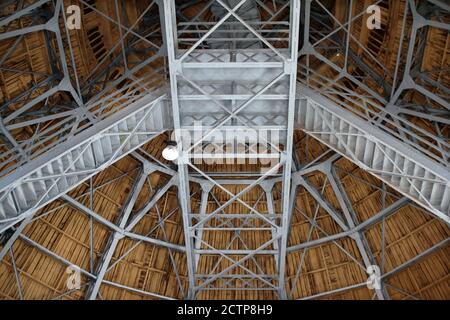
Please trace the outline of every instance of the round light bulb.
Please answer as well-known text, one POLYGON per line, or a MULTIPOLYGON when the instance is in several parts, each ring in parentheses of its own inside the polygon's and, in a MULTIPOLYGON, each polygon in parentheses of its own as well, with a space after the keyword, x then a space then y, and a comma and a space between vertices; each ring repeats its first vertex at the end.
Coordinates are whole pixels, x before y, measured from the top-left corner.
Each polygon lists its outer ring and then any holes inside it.
POLYGON ((162 155, 164 158, 165 159, 169 161, 173 161, 177 159, 179 156, 179 154, 177 146, 171 145, 169 145, 163 150, 162 155))

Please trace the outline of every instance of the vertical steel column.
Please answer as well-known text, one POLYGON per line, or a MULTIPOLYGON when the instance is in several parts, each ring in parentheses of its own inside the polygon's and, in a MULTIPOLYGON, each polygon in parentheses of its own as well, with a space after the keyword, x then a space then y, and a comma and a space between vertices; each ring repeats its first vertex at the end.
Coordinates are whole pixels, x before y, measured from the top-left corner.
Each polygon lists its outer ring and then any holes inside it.
POLYGON ((293 137, 295 117, 297 77, 297 67, 300 23, 299 19, 300 15, 300 0, 291 0, 290 39, 290 57, 285 63, 285 69, 290 78, 289 91, 288 124, 287 122, 287 138, 285 151, 286 155, 286 160, 283 177, 283 195, 282 199, 283 203, 283 215, 281 225, 281 233, 282 233, 280 250, 279 275, 279 294, 281 299, 287 299, 285 284, 285 270, 287 242, 287 237, 289 228, 291 180, 292 169, 293 137))
POLYGON ((188 172, 186 161, 189 161, 183 149, 183 138, 181 132, 181 122, 178 95, 178 87, 177 76, 180 71, 181 63, 177 58, 177 36, 176 17, 175 2, 171 0, 164 0, 164 14, 166 23, 165 30, 167 51, 169 63, 170 83, 170 87, 172 102, 173 120, 176 140, 180 157, 178 163, 179 187, 178 185, 179 200, 182 213, 185 240, 187 264, 188 269, 189 287, 187 299, 193 299, 195 296, 194 291, 195 283, 195 279, 194 275, 195 271, 195 261, 192 248, 194 247, 193 241, 191 235, 191 221, 189 217, 191 211, 188 172))
MULTIPOLYGON (((200 207, 199 212, 199 217, 201 221, 205 218, 208 204, 209 194, 212 188, 212 184, 208 183, 203 183, 205 184, 201 185, 202 190, 200 207)), ((203 237, 203 228, 199 229, 201 230, 197 230, 196 234, 195 245, 195 250, 200 250, 201 248, 201 240, 203 237)), ((200 254, 196 253, 195 254, 195 272, 197 273, 198 269, 198 265, 200 257, 200 254)))
MULTIPOLYGON (((273 193, 274 181, 269 181, 271 182, 265 182, 261 184, 261 186, 264 191, 266 196, 267 206, 267 210, 269 215, 274 217, 273 220, 275 224, 276 222, 276 213, 274 204, 273 193)), ((276 253, 275 258, 275 263, 277 271, 279 270, 279 263, 280 255, 276 253)), ((273 243, 274 250, 279 251, 280 247, 279 239, 273 243)), ((274 239, 277 233, 277 229, 274 227, 272 227, 272 236, 274 239)))

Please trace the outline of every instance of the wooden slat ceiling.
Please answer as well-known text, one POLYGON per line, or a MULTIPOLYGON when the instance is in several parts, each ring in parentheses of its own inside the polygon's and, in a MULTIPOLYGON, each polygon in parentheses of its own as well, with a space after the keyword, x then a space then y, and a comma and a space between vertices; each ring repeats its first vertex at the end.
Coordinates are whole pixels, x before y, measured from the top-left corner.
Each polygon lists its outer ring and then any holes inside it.
MULTIPOLYGON (((110 233, 108 229, 61 200, 57 200, 41 210, 13 246, 14 257, 25 299, 80 299, 85 296, 88 277, 83 276, 82 289, 66 295, 66 264, 29 244, 35 242, 70 262, 88 270, 100 259, 110 233), (90 260, 91 230, 95 255, 90 260)), ((184 298, 180 287, 187 288, 187 270, 185 254, 123 238, 114 253, 113 266, 104 280, 137 289, 133 292, 111 284, 101 285, 99 299, 156 299, 140 291, 146 291, 174 298, 184 298), (124 254, 124 259, 114 264, 124 254), (178 279, 174 267, 180 275, 178 279)), ((294 299, 317 295, 324 292, 365 282, 367 277, 355 242, 349 238, 343 239, 287 255, 287 285, 294 299), (304 262, 299 273, 300 261, 304 262)), ((384 272, 392 270, 450 236, 449 228, 417 206, 409 204, 364 232, 368 242, 378 262, 385 250, 384 272), (385 246, 382 250, 382 228, 385 234, 385 246)), ((450 248, 445 246, 386 280, 388 293, 392 299, 450 299, 450 248)), ((400 198, 399 194, 388 188, 384 198, 383 184, 371 175, 342 158, 336 164, 336 169, 360 222, 365 221, 400 198)), ((139 163, 133 157, 128 156, 94 177, 91 182, 94 187, 92 209, 107 220, 115 221, 135 180, 139 163)), ((106 52, 117 42, 118 30, 113 25, 85 8, 83 12, 83 30, 71 33, 76 62, 81 81, 101 62, 106 52)), ((180 245, 184 244, 183 226, 175 187, 171 189, 135 228, 133 232, 180 245), (167 217, 163 228, 158 227, 159 216, 167 217)), ((322 237, 343 231, 323 209, 318 210, 316 220, 319 227, 312 231, 308 219, 315 217, 317 202, 305 189, 299 188, 292 222, 289 246, 322 237)), ((390 69, 394 68, 401 22, 396 16, 405 7, 405 0, 387 1, 383 11, 383 21, 390 21, 385 36, 371 33, 356 24, 354 32, 366 43, 373 42, 378 44, 371 49, 390 69)), ((51 72, 42 32, 25 36, 22 43, 5 63, 10 69, 27 69, 37 73, 47 74, 51 72)), ((449 34, 440 30, 429 32, 424 70, 441 69, 450 65, 449 34)), ((0 104, 12 99, 39 80, 34 76, 0 70, 0 104)), ((10 254, 0 262, 0 299, 20 299, 10 254)), ((300 162, 305 163, 328 151, 327 147, 300 132, 295 133, 295 151, 300 162)), ((199 299, 268 299, 277 298, 271 292, 259 291, 250 292, 208 291, 200 294, 199 299)), ((156 189, 169 179, 166 175, 156 172, 151 174, 133 210, 137 211, 149 200, 156 189)), ((306 179, 319 190, 335 209, 339 211, 339 205, 330 185, 321 173, 314 172, 306 179)), ((373 299, 373 291, 363 287, 322 298, 327 299, 373 299)), ((71 191, 70 195, 90 208, 89 181, 71 191)), ((164 162, 160 155, 167 137, 161 136, 143 148, 147 153, 164 162)), ((217 249, 229 242, 231 235, 228 231, 204 234, 217 249)), ((271 235, 265 232, 253 233, 247 232, 241 236, 255 247, 271 235)), ((210 171, 255 171, 255 166, 243 165, 239 167, 211 166, 203 169, 210 171)), ((139 14, 139 8, 146 5, 140 1, 127 1, 127 12, 131 20, 139 14)), ((266 273, 275 273, 273 258, 261 256, 258 262, 266 268, 266 273)), ((36 127, 28 127, 14 133, 16 140, 32 137, 36 127)), ((433 79, 449 87, 450 81, 449 72, 432 73, 433 79)), ((213 257, 205 257, 198 263, 202 272, 207 273, 215 261, 213 257)), ((105 0, 86 1, 107 12, 113 10, 105 0)), ((258 187, 243 196, 250 202, 257 200, 262 192, 258 187)), ((230 198, 216 187, 212 193, 220 203, 230 198)), ((256 207, 263 212, 268 211, 264 196, 256 207)), ((219 206, 210 197, 207 211, 211 212, 219 206)), ((233 213, 245 210, 237 204, 226 209, 233 213)), ((275 207, 280 208, 280 192, 274 192, 275 207)), ((192 199, 192 206, 197 207, 201 199, 198 192, 192 199)), ((5 52, 11 43, 3 42, 0 46, 0 53, 5 52)), ((229 191, 238 192, 243 186, 231 185, 229 191)), ((120 67, 110 72, 116 76, 124 71, 120 67)), ((61 95, 54 98, 54 106, 65 97, 61 95)), ((356 6, 363 6, 367 1, 354 1, 356 6)), ((447 127, 442 134, 448 136, 449 132, 447 127)), ((416 123, 427 124, 417 118, 416 123)), ((193 13, 199 8, 191 7, 193 13)), ((324 74, 331 71, 323 69, 324 74)))
MULTIPOLYGON (((34 241, 74 264, 90 271, 90 221, 88 217, 61 201, 57 201, 40 211, 34 222, 27 227, 22 238, 14 244, 13 250, 24 293, 25 299, 53 299, 66 292, 66 265, 30 245, 26 239, 34 241)), ((327 291, 361 283, 367 279, 355 242, 348 238, 308 249, 303 257, 304 263, 300 276, 296 278, 303 251, 289 254, 287 258, 287 274, 288 288, 293 290, 293 298, 307 297, 327 291), (351 256, 343 252, 341 248, 346 249, 351 256)), ((126 257, 110 269, 105 280, 137 289, 176 298, 183 298, 177 281, 185 287, 187 283, 187 269, 184 254, 173 252, 173 258, 181 278, 177 279, 168 249, 127 239, 122 239, 114 254, 113 264, 118 258, 127 253, 126 257)), ((450 233, 447 226, 414 205, 406 205, 385 220, 385 272, 391 270, 449 237, 450 233)), ((388 292, 393 299, 448 299, 450 290, 449 267, 450 247, 444 247, 388 279, 388 292)), ((96 190, 94 194, 94 211, 112 222, 117 216, 132 185, 139 163, 131 157, 127 157, 106 170, 93 179, 94 188, 116 178, 121 178, 96 190)), ((382 209, 383 196, 382 183, 343 158, 335 165, 359 219, 363 223, 382 209)), ((176 189, 171 189, 158 203, 159 214, 163 217, 172 214, 165 222, 164 232, 159 228, 155 228, 158 222, 157 208, 152 209, 133 231, 146 236, 153 229, 152 237, 183 246, 184 240, 182 222, 179 210, 172 211, 178 207, 176 189)), ((304 214, 311 219, 315 214, 317 203, 309 193, 300 187, 298 194, 291 229, 289 245, 295 245, 307 241, 311 226, 304 214)), ((0 264, 0 296, 5 299, 18 299, 19 295, 15 281, 11 258, 7 256, 0 264)), ((269 292, 246 292, 209 291, 200 294, 199 299, 267 299, 276 298, 269 292)), ((338 233, 342 231, 327 213, 320 209, 316 218, 319 228, 312 231, 311 240, 338 233)), ((100 297, 104 299, 154 299, 149 296, 105 284, 101 286, 100 297)), ((93 221, 94 265, 103 251, 110 231, 93 221)), ((364 233, 376 258, 380 259, 382 247, 381 233, 382 223, 378 223, 364 233)), ((371 299, 374 293, 364 287, 325 298, 346 299, 371 299)), ((228 243, 232 234, 228 232, 209 232, 209 243, 219 248, 228 243)), ((242 235, 245 242, 256 246, 271 236, 263 232, 255 233, 247 232, 242 235)), ((153 194, 148 187, 143 189, 134 210, 139 210, 153 194)), ((324 177, 321 173, 312 173, 307 179, 317 188, 322 190, 324 177)), ((150 177, 153 190, 168 180, 163 174, 154 173, 150 177)), ((337 209, 339 205, 328 183, 324 187, 324 197, 337 209)), ((261 256, 258 262, 270 271, 274 272, 273 258, 261 256)), ((261 190, 255 189, 244 196, 250 204, 260 197, 261 190)), ((69 194, 76 198, 88 191, 89 184, 85 183, 69 194)), ((388 190, 384 205, 388 206, 400 197, 393 191, 388 190)), ((207 272, 214 260, 207 257, 200 261, 200 270, 207 272)), ((156 157, 160 154, 160 147, 152 142, 145 150, 156 157)), ((219 202, 227 201, 229 196, 214 188, 213 193, 219 202)), ((64 299, 81 299, 85 292, 81 290, 68 295, 64 299)), ((256 208, 262 212, 267 212, 266 201, 263 197, 256 208)), ((207 212, 211 212, 219 206, 210 197, 207 212)), ((89 193, 78 199, 85 205, 90 206, 89 193)), ((226 209, 230 214, 243 209, 237 204, 226 209)), ((275 192, 275 206, 279 208, 281 199, 275 192)), ((192 203, 194 207, 199 205, 199 196, 194 196, 192 203)), ((230 191, 237 192, 243 186, 230 186, 230 191)), ((320 146, 312 138, 308 144, 320 146)), ((88 280, 84 276, 83 285, 88 280)))

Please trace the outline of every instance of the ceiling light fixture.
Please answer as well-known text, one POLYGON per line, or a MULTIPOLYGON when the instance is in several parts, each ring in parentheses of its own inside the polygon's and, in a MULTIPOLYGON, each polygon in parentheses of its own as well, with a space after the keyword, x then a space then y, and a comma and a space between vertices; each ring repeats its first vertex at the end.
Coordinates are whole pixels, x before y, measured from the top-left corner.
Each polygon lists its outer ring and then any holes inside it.
POLYGON ((174 160, 178 159, 179 155, 177 144, 177 143, 173 141, 169 141, 168 143, 167 141, 167 145, 165 148, 162 152, 162 154, 163 158, 169 161, 176 161, 174 160))

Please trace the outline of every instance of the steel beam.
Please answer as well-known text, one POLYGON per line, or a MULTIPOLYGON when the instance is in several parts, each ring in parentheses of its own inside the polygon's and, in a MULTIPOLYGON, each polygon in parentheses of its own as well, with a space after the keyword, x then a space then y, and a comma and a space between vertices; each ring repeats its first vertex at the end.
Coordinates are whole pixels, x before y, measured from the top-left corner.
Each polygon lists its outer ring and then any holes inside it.
POLYGON ((450 223, 449 211, 450 207, 450 171, 438 163, 377 127, 352 113, 340 107, 330 100, 307 88, 302 86, 300 90, 305 100, 299 103, 300 107, 298 111, 301 125, 304 131, 381 180, 394 189, 417 203, 445 222, 450 223))
POLYGON ((293 155, 293 143, 295 118, 296 100, 297 76, 297 66, 299 45, 300 13, 300 0, 291 0, 290 3, 290 57, 285 62, 288 69, 289 83, 289 98, 287 124, 287 139, 285 147, 286 161, 284 168, 284 173, 282 185, 282 191, 283 195, 282 200, 283 215, 280 232, 282 234, 280 246, 279 261, 279 278, 278 282, 280 287, 279 292, 280 299, 286 300, 287 298, 285 279, 286 267, 286 252, 288 239, 290 218, 291 214, 291 203, 290 199, 291 193, 291 182, 293 155))
MULTIPOLYGON (((330 183, 334 193, 344 214, 346 221, 347 225, 350 229, 354 229, 356 226, 355 219, 356 221, 356 215, 351 204, 349 199, 343 186, 336 175, 331 162, 327 169, 326 174, 330 183)), ((358 232, 352 236, 355 241, 364 263, 365 267, 368 268, 375 263, 371 251, 363 233, 358 232)), ((385 289, 383 283, 381 289, 376 289, 376 294, 379 300, 390 299, 385 289)))
MULTIPOLYGON (((113 232, 110 236, 106 244, 103 254, 96 267, 96 280, 88 286, 86 293, 86 299, 95 300, 96 298, 105 275, 113 256, 119 242, 124 236, 118 232, 113 232)), ((125 203, 121 213, 118 218, 117 224, 119 228, 123 229, 128 221, 131 214, 132 210, 148 176, 151 172, 145 166, 139 173, 125 203)))
POLYGON ((160 97, 150 95, 138 102, 102 121, 70 140, 56 147, 50 151, 0 180, 0 233, 26 218, 50 202, 74 188, 149 141, 154 138, 159 129, 148 131, 147 127, 158 109, 162 107, 160 97), (134 122, 134 127, 129 125, 134 122))
MULTIPOLYGON (((184 151, 182 147, 183 143, 183 139, 180 132, 181 128, 180 108, 178 101, 178 73, 177 66, 179 62, 177 59, 177 46, 176 17, 175 2, 168 0, 163 0, 164 6, 164 14, 166 23, 165 32, 166 47, 168 55, 172 104, 173 117, 175 133, 175 137, 180 157, 184 158, 184 151)), ((193 289, 195 285, 195 280, 194 276, 195 270, 195 258, 193 254, 193 249, 194 245, 191 235, 189 214, 191 213, 189 197, 189 183, 188 178, 187 165, 180 161, 178 167, 178 189, 179 199, 182 215, 185 240, 189 285, 188 294, 186 298, 190 299, 194 298, 194 293, 193 289)))
POLYGON ((355 227, 344 232, 308 242, 295 245, 288 247, 288 252, 293 252, 322 245, 331 242, 348 237, 353 237, 354 234, 363 232, 378 223, 382 220, 394 214, 399 210, 410 202, 410 200, 404 197, 398 200, 391 205, 381 211, 375 215, 355 227))

